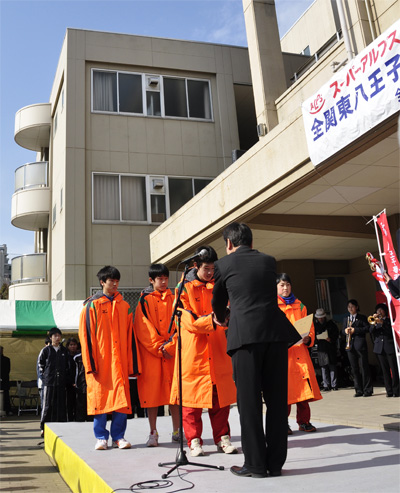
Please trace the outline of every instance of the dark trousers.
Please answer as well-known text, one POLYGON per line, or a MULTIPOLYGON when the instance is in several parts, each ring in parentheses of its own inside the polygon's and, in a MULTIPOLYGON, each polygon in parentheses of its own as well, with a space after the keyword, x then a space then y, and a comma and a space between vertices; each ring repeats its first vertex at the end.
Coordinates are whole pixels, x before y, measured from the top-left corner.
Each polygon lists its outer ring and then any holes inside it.
POLYGON ((262 343, 246 345, 236 351, 232 356, 232 361, 237 392, 237 400, 240 417, 242 447, 244 455, 244 466, 254 473, 265 473, 269 471, 280 471, 286 459, 287 453, 287 404, 288 358, 288 344, 280 343, 262 343), (264 433, 262 397, 267 407, 264 433))
POLYGON ((383 354, 378 354, 376 355, 380 364, 383 373, 384 383, 387 394, 393 394, 399 397, 399 373, 397 363, 397 359, 396 354, 386 354, 383 349, 383 354))
POLYGON ((372 383, 368 359, 368 350, 363 350, 359 351, 352 349, 347 352, 348 358, 351 366, 354 380, 354 387, 356 392, 367 393, 372 393, 373 391, 372 383), (361 373, 360 375, 359 363, 359 359, 361 364, 361 373))
POLYGON ((41 418, 41 428, 43 431, 45 422, 63 422, 67 421, 66 404, 66 391, 65 387, 61 386, 43 386, 43 396, 41 418))

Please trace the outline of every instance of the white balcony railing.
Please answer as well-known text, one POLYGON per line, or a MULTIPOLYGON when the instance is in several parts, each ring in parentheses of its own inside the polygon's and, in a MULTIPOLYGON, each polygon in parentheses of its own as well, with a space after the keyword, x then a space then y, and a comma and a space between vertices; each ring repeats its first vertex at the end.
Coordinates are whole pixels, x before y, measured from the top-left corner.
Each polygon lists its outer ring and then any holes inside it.
POLYGON ((47 278, 47 270, 46 266, 47 262, 47 253, 38 253, 36 254, 31 254, 14 257, 11 261, 11 283, 15 284, 33 282, 46 282, 47 278))
POLYGON ((38 188, 48 187, 48 161, 42 161, 40 162, 28 163, 20 167, 15 170, 15 192, 22 190, 38 188))

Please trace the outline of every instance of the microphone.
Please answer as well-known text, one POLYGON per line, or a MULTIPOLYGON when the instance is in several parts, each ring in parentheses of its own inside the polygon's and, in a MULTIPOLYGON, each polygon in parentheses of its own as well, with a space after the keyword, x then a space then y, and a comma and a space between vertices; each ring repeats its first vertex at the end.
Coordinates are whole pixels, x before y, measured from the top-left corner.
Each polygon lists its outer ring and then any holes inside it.
POLYGON ((180 262, 181 263, 188 263, 193 260, 207 254, 208 253, 206 249, 202 249, 199 253, 192 255, 192 256, 185 259, 180 262))

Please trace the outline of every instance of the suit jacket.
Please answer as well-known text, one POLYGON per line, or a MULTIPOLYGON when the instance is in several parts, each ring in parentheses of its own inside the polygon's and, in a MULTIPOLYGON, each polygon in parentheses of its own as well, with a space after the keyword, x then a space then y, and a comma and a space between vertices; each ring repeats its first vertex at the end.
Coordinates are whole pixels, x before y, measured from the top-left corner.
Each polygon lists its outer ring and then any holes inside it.
POLYGON ((285 342, 292 344, 298 341, 300 337, 297 331, 278 307, 277 300, 276 273, 276 262, 274 258, 259 252, 246 246, 240 246, 235 252, 215 262, 215 268, 212 306, 217 318, 221 321, 225 320, 226 309, 229 299, 230 305, 230 316, 227 345, 227 351, 231 356, 235 350, 248 344, 271 342, 285 342))
POLYGON ((390 320, 387 316, 381 324, 370 325, 370 332, 372 336, 374 344, 373 352, 376 354, 382 354, 384 350, 385 354, 395 354, 395 348, 394 344, 392 328, 390 320))
MULTIPOLYGON (((352 334, 351 339, 350 346, 350 350, 355 349, 353 350, 360 351, 367 350, 368 348, 367 346, 366 335, 369 331, 369 325, 366 316, 361 314, 357 314, 355 320, 351 325, 355 330, 354 334, 352 334)), ((348 317, 343 319, 342 333, 346 338, 345 330, 348 326, 348 317)))

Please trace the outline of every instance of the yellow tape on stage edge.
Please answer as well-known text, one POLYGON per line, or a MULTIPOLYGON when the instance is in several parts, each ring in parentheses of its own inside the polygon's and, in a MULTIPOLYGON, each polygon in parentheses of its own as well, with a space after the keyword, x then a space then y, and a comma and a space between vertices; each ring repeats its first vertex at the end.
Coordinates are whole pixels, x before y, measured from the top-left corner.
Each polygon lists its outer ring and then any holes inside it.
POLYGON ((58 468, 60 474, 73 493, 112 493, 113 489, 105 483, 103 479, 81 458, 54 433, 50 428, 45 425, 45 438, 44 443, 45 447, 45 451, 52 461, 58 468))

